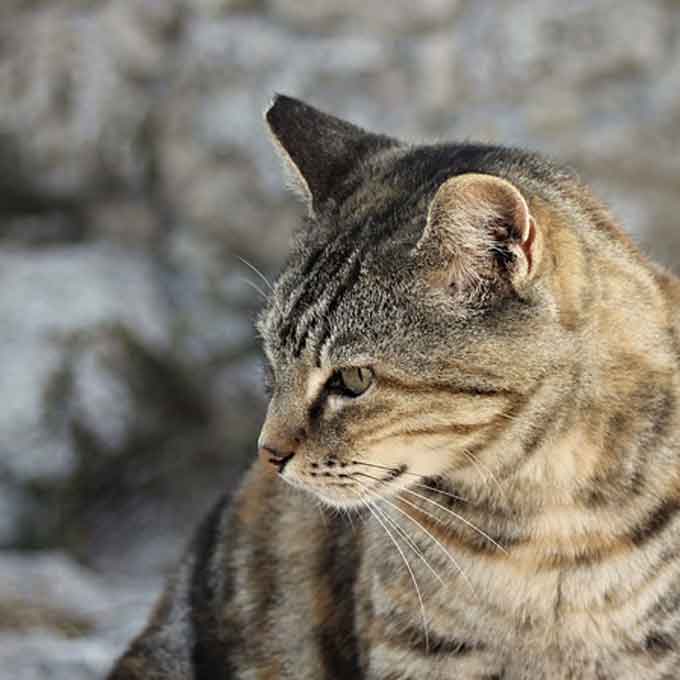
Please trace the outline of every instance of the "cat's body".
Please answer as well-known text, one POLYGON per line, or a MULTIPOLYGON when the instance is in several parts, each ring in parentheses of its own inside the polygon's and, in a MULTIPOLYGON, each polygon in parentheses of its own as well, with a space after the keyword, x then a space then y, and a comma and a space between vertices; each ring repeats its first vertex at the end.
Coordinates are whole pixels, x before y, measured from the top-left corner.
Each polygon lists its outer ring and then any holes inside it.
POLYGON ((464 144, 413 148, 359 130, 288 98, 279 98, 267 118, 311 207, 311 218, 259 324, 274 374, 273 395, 260 443, 262 454, 229 508, 222 503, 205 522, 147 628, 114 670, 114 680, 323 679, 646 680, 680 678, 680 319, 676 314, 680 283, 638 255, 604 209, 572 175, 525 152, 464 144), (352 514, 322 508, 314 494, 352 514))

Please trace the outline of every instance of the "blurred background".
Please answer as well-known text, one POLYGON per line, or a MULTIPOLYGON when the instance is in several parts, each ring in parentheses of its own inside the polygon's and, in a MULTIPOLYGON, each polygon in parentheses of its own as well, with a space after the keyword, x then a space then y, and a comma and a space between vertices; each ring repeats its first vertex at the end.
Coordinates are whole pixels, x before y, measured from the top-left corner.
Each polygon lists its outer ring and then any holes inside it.
POLYGON ((140 629, 168 569, 177 558, 199 517, 221 493, 232 490, 253 453, 264 405, 253 320, 267 286, 241 257, 272 278, 283 262, 290 232, 304 211, 287 193, 260 115, 274 91, 287 92, 367 127, 416 140, 479 139, 537 148, 573 165, 609 203, 644 250, 671 267, 680 263, 680 5, 670 0, 575 0, 571 2, 435 0, 1 0, 0 11, 0 679, 100 679, 129 638, 140 629))

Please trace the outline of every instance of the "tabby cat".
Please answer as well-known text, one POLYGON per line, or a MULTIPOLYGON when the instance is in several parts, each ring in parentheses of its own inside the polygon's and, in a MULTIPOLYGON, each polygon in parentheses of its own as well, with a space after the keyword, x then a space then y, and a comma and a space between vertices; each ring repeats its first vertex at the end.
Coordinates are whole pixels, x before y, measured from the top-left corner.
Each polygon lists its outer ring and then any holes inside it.
POLYGON ((259 441, 259 456, 231 504, 222 501, 205 520, 148 624, 113 671, 112 680, 341 679, 399 680, 680 679, 680 348, 679 281, 641 256, 607 211, 570 171, 522 150, 474 144, 414 146, 363 130, 291 98, 279 95, 265 115, 272 137, 310 211, 258 323, 269 368, 271 400, 259 441))

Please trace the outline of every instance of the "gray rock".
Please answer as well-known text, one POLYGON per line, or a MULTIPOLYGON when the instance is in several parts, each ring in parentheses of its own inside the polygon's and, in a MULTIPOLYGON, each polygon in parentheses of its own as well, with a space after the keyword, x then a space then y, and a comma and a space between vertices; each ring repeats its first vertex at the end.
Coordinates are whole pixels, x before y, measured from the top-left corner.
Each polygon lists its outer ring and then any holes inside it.
POLYGON ((273 16, 284 20, 299 29, 328 31, 333 30, 365 30, 368 25, 372 31, 391 33, 417 33, 422 31, 431 30, 455 17, 462 3, 457 0, 426 0, 422 2, 413 3, 408 0, 395 0, 389 3, 372 3, 359 0, 346 0, 342 3, 325 0, 313 0, 309 2, 301 3, 294 0, 272 0, 271 4, 273 16))
POLYGON ((17 553, 0 554, 0 678, 10 680, 56 678, 89 680, 103 678, 129 637, 141 627, 158 592, 160 583, 147 583, 145 588, 112 585, 60 553, 38 553, 30 556, 17 553))
POLYGON ((144 183, 148 169, 148 148, 144 143, 144 132, 152 102, 151 80, 162 74, 171 65, 165 51, 172 43, 179 16, 177 2, 156 3, 151 0, 117 0, 111 3, 100 3, 93 8, 74 3, 37 4, 32 11, 16 10, 0 24, 0 36, 5 46, 0 57, 0 131, 3 143, 16 149, 18 165, 11 168, 13 179, 25 191, 75 200, 103 191, 113 182, 131 189, 138 188, 144 183), (146 87, 140 87, 139 79, 144 79, 146 87))
POLYGON ((26 635, 0 635, 0 680, 7 680, 77 680, 100 680, 104 678, 117 655, 118 650, 110 644, 100 640, 66 640, 39 633, 26 635))
MULTIPOLYGON (((0 603, 14 602, 27 610, 60 612, 64 621, 81 619, 84 627, 96 628, 98 619, 111 603, 111 593, 106 591, 104 583, 92 573, 79 566, 64 554, 53 552, 30 555, 8 551, 0 556, 0 603)), ((40 626, 40 620, 36 618, 36 627, 40 626)), ((52 625, 48 620, 46 625, 52 625)))
MULTIPOLYGON (((65 480, 74 472, 75 454, 68 433, 63 432, 57 440, 48 424, 45 399, 62 365, 65 348, 101 327, 120 325, 150 347, 167 348, 170 340, 166 304, 156 284, 152 265, 139 255, 107 247, 66 247, 40 253, 21 251, 0 253, 0 317, 4 325, 0 338, 0 354, 3 364, 3 379, 0 383, 0 400, 5 406, 0 413, 0 473, 19 481, 65 480)), ((106 415, 109 429, 119 427, 124 403, 115 399, 120 392, 113 391, 107 405, 98 404, 94 397, 110 390, 111 384, 105 376, 98 386, 92 372, 85 367, 77 385, 84 390, 79 408, 86 414, 104 405, 98 412, 99 417, 106 415)))

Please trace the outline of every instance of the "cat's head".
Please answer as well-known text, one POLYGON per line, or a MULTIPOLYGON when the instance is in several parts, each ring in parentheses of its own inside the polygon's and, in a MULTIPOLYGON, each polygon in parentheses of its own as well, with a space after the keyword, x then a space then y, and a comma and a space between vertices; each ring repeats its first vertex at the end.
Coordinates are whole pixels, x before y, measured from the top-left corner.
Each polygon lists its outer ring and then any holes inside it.
POLYGON ((270 373, 271 399, 259 442, 261 454, 275 465, 285 479, 338 506, 355 506, 363 500, 388 495, 423 479, 457 475, 473 465, 472 456, 488 447, 509 425, 529 393, 571 351, 570 326, 578 323, 576 279, 556 270, 556 250, 578 250, 571 231, 560 227, 565 218, 554 211, 561 183, 574 182, 571 175, 525 152, 481 145, 410 146, 384 136, 372 134, 293 99, 279 95, 265 116, 295 189, 304 197, 309 213, 289 259, 258 322, 270 373))

